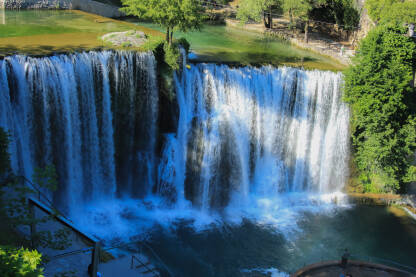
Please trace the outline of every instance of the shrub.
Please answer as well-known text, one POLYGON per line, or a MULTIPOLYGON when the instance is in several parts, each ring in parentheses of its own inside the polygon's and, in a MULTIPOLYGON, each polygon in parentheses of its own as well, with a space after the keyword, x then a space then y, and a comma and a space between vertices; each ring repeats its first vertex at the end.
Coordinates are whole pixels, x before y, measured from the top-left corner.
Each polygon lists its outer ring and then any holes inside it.
POLYGON ((351 106, 353 114, 351 119, 353 150, 361 184, 367 192, 395 192, 405 189, 405 184, 416 179, 412 165, 416 148, 416 98, 415 91, 411 84, 413 80, 413 70, 416 54, 416 47, 412 39, 405 36, 407 29, 399 25, 384 25, 372 30, 362 42, 352 67, 345 72, 345 93, 344 98, 351 106))
POLYGON ((35 250, 31 251, 23 248, 17 249, 10 247, 6 247, 0 246, 0 275, 3 277, 17 277, 21 276, 30 277, 39 277, 43 276, 43 269, 38 267, 41 262, 41 254, 35 250))

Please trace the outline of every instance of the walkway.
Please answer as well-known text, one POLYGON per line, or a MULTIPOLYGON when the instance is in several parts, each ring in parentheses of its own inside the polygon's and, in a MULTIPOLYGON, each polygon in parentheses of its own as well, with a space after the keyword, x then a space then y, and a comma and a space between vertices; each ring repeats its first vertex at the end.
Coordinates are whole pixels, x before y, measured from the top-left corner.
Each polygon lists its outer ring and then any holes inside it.
POLYGON ((159 272, 156 269, 144 255, 139 254, 135 254, 133 260, 133 265, 132 262, 132 255, 128 255, 123 257, 117 258, 106 263, 99 264, 98 271, 104 276, 111 276, 118 277, 116 276, 131 277, 153 277, 160 276, 159 272), (138 258, 141 262, 137 261, 138 258))

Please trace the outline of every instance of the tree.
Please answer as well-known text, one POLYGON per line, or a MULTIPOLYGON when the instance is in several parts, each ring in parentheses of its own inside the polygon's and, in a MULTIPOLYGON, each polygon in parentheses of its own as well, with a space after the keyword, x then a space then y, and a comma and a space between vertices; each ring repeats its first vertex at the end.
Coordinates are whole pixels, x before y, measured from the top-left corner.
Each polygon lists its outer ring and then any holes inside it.
POLYGON ((312 19, 327 22, 334 23, 341 26, 345 30, 351 30, 359 25, 360 16, 358 11, 354 6, 353 0, 326 0, 324 4, 318 8, 314 8, 311 13, 312 15, 312 19))
POLYGON ((17 249, 12 247, 8 247, 0 246, 0 275, 4 277, 18 277, 22 276, 31 277, 43 277, 43 269, 37 267, 41 264, 41 254, 34 250, 32 251, 24 249, 25 248, 17 249))
POLYGON ((172 43, 174 30, 178 29, 184 32, 195 29, 200 29, 202 25, 203 15, 203 10, 199 0, 122 0, 123 8, 119 9, 129 15, 137 16, 139 19, 150 20, 166 28, 166 40, 170 46, 172 43))
POLYGON ((272 16, 273 12, 280 12, 281 2, 280 0, 243 0, 239 3, 239 7, 237 13, 237 18, 241 20, 244 24, 250 20, 258 22, 262 19, 266 28, 273 28, 273 23, 272 16))
POLYGON ((368 11, 369 15, 374 22, 378 24, 380 23, 391 22, 393 21, 399 23, 416 23, 416 1, 412 0, 405 0, 407 1, 399 0, 366 0, 365 6, 368 11))
POLYGON ((405 184, 416 179, 415 168, 412 164, 416 147, 416 99, 415 90, 412 86, 413 76, 413 68, 415 67, 416 47, 412 39, 406 36, 407 29, 401 25, 382 25, 371 31, 361 43, 359 50, 354 61, 354 65, 345 72, 345 92, 344 99, 351 105, 352 111, 351 125, 352 129, 352 139, 355 162, 359 171, 359 183, 366 192, 395 192, 405 189, 405 184))
POLYGON ((304 31, 305 33, 304 39, 307 44, 309 38, 308 34, 309 28, 309 23, 311 15, 311 11, 315 8, 325 4, 325 0, 284 0, 283 5, 283 10, 289 14, 292 21, 293 17, 297 17, 304 21, 305 25, 304 31))

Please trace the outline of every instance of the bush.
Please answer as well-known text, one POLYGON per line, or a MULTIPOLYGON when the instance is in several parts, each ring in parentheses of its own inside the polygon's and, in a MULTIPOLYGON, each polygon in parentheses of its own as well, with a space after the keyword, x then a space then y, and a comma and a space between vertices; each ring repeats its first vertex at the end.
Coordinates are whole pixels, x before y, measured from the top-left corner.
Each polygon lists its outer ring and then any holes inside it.
POLYGON ((353 114, 351 120, 353 149, 357 168, 359 172, 359 181, 367 192, 395 192, 405 189, 405 184, 416 179, 412 165, 416 148, 416 98, 415 91, 411 84, 413 80, 413 70, 416 54, 416 47, 412 39, 405 36, 407 29, 398 25, 390 26, 380 26, 370 32, 362 42, 354 61, 354 65, 345 72, 345 93, 344 98, 351 106, 353 114))
POLYGON ((43 276, 43 269, 38 267, 41 262, 41 254, 35 250, 31 251, 23 248, 17 249, 10 247, 6 247, 0 246, 0 275, 3 277, 17 277, 21 276, 30 277, 39 277, 43 276))
POLYGON ((412 23, 416 22, 416 1, 408 0, 366 0, 365 7, 367 8, 370 18, 377 23, 395 22, 400 24, 403 23, 412 23))
POLYGON ((180 58, 180 52, 178 46, 174 44, 175 45, 170 45, 167 43, 165 43, 164 46, 164 55, 165 55, 164 59, 166 63, 167 64, 168 64, 170 68, 174 70, 178 70, 179 68, 179 64, 178 62, 180 58))

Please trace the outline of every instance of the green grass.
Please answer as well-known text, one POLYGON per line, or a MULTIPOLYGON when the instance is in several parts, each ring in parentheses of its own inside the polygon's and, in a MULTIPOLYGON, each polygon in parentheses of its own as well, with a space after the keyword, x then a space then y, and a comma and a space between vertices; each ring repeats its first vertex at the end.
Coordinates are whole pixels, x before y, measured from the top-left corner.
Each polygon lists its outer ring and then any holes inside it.
MULTIPOLYGON (((191 43, 191 49, 197 56, 193 61, 204 62, 217 62, 237 64, 263 64, 301 66, 308 68, 326 69, 335 71, 344 69, 344 66, 340 64, 331 58, 306 50, 298 48, 284 41, 275 38, 267 37, 263 34, 230 27, 206 25, 200 32, 195 32, 185 33, 177 32, 173 35, 177 38, 184 37, 191 43)), ((139 22, 138 25, 164 32, 163 28, 155 24, 139 22)))

